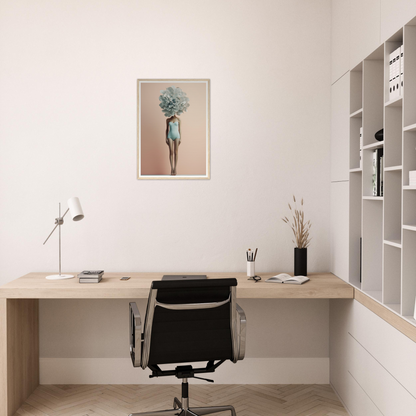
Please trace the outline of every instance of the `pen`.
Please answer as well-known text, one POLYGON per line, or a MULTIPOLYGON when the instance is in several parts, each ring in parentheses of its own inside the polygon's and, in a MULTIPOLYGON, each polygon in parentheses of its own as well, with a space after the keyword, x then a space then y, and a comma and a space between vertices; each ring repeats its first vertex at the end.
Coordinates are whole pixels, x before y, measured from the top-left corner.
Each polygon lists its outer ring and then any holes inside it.
POLYGON ((256 248, 254 256, 254 260, 253 261, 257 260, 256 259, 258 248, 256 248))

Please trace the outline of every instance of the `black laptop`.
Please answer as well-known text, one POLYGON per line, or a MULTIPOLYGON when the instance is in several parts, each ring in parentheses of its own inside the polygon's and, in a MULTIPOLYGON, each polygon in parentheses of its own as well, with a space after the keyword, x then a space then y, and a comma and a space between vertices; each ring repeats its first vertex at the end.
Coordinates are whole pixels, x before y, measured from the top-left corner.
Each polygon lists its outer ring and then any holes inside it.
POLYGON ((196 280, 207 279, 207 275, 189 275, 179 274, 177 275, 163 275, 162 280, 196 280))

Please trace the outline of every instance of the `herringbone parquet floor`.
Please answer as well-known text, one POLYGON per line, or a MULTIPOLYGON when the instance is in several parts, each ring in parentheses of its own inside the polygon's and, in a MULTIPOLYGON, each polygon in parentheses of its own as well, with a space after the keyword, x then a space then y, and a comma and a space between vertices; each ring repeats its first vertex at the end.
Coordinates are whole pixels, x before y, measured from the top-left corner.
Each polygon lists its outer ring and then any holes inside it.
MULTIPOLYGON (((15 415, 16 416, 125 416, 132 412, 140 412, 171 409, 174 395, 180 398, 180 385, 42 385, 37 388, 15 415)), ((232 404, 235 408, 238 416, 349 416, 329 385, 190 385, 190 406, 221 405, 232 404)), ((222 412, 218 416, 229 416, 229 412, 222 412)))

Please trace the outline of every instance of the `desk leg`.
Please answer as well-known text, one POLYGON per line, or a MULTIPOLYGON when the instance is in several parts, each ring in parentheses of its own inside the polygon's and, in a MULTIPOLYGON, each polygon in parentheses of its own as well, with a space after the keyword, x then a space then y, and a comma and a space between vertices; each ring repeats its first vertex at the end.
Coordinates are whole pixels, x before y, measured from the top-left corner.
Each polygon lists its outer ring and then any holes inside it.
POLYGON ((39 301, 35 299, 0 299, 0 415, 13 416, 22 404, 36 388, 39 384, 39 301))

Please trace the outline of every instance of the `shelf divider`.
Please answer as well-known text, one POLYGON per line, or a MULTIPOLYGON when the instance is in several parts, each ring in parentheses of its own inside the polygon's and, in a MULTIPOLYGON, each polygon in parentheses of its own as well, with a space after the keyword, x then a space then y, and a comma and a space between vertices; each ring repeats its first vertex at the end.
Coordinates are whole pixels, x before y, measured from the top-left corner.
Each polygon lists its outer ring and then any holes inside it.
POLYGON ((361 107, 360 109, 356 111, 351 114, 350 113, 350 118, 361 118, 362 116, 363 109, 361 107))
POLYGON ((363 196, 363 200, 378 201, 383 201, 384 197, 376 196, 363 196))
POLYGON ((384 240, 384 244, 401 249, 402 247, 401 240, 384 240))
POLYGON ((384 143, 384 141, 380 141, 380 142, 371 143, 371 144, 364 146, 363 145, 363 150, 370 150, 379 148, 383 147, 384 143))
POLYGON ((401 107, 402 105, 402 97, 400 96, 385 103, 385 107, 401 107))
POLYGON ((416 124, 411 124, 413 125, 405 126, 403 130, 406 131, 416 131, 416 124))

